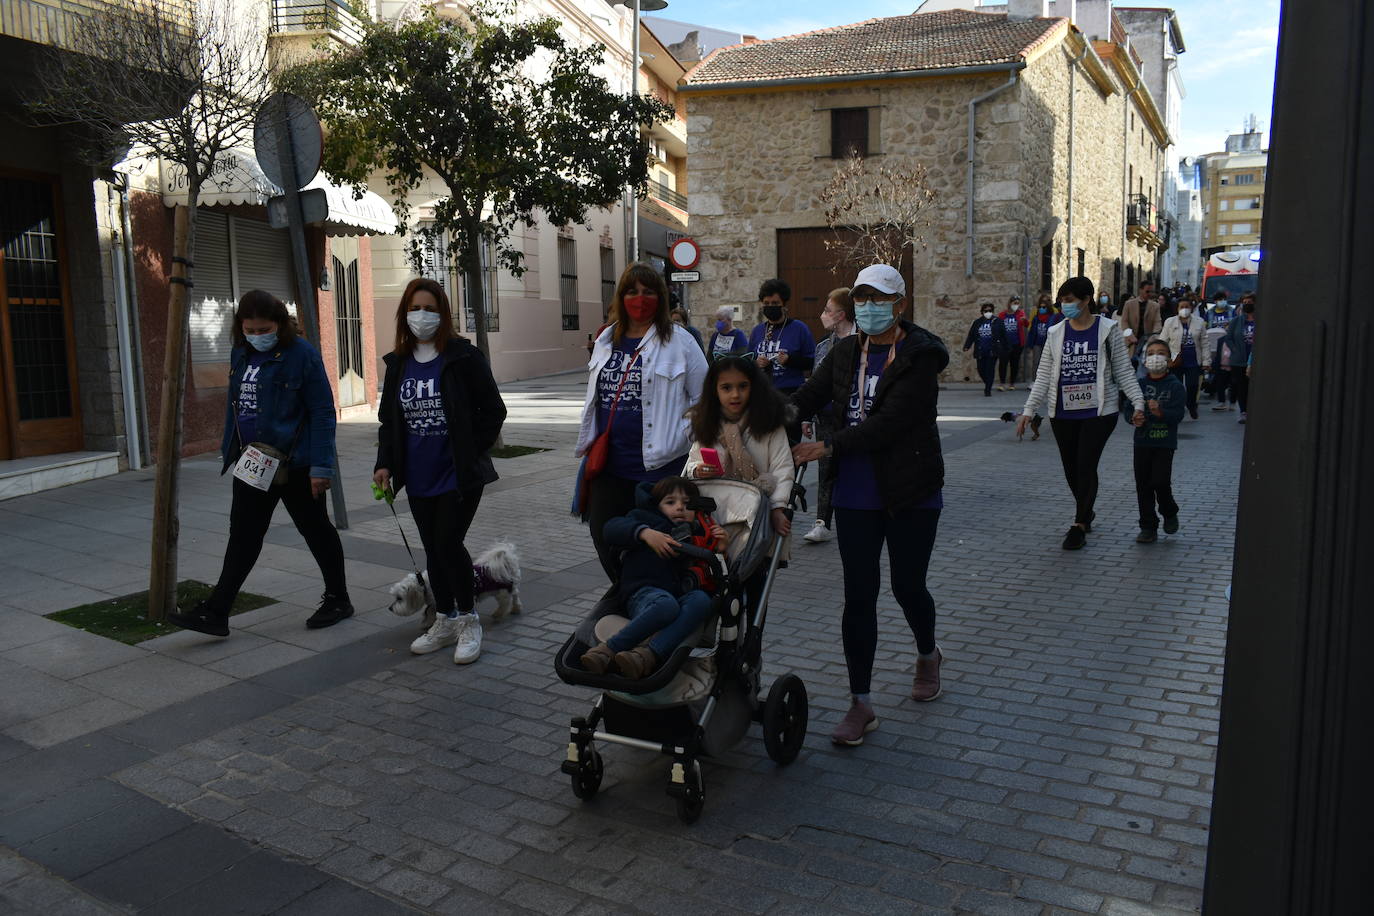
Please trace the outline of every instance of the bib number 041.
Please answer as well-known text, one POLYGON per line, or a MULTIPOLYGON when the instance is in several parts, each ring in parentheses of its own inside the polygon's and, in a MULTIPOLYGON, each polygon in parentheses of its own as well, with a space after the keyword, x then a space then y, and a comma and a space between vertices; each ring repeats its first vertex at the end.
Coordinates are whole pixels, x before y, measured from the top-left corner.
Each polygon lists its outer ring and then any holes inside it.
POLYGON ((263 491, 269 489, 282 460, 267 455, 251 445, 244 449, 234 469, 233 476, 251 486, 263 491))

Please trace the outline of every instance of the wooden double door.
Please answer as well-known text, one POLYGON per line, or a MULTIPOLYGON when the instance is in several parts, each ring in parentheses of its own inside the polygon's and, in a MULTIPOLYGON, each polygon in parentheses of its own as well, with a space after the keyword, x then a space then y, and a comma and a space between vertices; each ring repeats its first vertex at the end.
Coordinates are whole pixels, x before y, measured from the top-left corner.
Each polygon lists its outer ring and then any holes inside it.
POLYGON ((60 188, 55 179, 0 170, 0 389, 0 461, 79 450, 83 447, 71 303, 60 207, 60 188))
MULTIPOLYGON (((828 228, 777 229, 777 275, 792 287, 792 298, 789 304, 789 315, 807 323, 817 341, 826 334, 819 321, 828 293, 835 288, 849 286, 862 266, 847 263, 839 253, 831 250, 826 243, 837 238, 836 233, 828 228)), ((906 317, 911 318, 914 312, 911 296, 913 282, 910 251, 904 253, 900 270, 908 289, 906 317)))

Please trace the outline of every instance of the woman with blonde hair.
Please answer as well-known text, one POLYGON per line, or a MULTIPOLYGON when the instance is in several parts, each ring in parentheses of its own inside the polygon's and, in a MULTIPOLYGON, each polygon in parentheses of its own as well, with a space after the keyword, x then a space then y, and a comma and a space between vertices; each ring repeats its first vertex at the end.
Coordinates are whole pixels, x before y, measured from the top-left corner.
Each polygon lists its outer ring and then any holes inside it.
POLYGON ((609 324, 594 342, 576 452, 583 460, 573 510, 588 522, 598 559, 613 581, 616 577, 615 551, 605 545, 601 532, 608 520, 626 515, 635 507, 635 488, 643 481, 653 482, 681 474, 692 440, 687 411, 700 398, 707 367, 706 358, 694 339, 671 321, 668 290, 660 272, 639 261, 628 266, 617 283, 609 311, 609 324))

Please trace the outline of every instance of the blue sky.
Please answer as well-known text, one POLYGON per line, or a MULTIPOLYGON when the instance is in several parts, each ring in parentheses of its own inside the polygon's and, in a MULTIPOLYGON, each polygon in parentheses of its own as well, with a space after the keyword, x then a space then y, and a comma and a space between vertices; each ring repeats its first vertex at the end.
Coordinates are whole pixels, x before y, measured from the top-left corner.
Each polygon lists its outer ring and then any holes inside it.
MULTIPOLYGON (((1171 7, 1177 12, 1187 51, 1180 57, 1180 70, 1187 95, 1183 105, 1180 135, 1177 139, 1180 156, 1221 150, 1226 134, 1240 131, 1247 115, 1254 113, 1268 144, 1280 0, 1178 0, 1172 3, 1151 3, 1146 0, 1135 0, 1120 5, 1171 7)), ((796 0, 783 4, 747 0, 670 0, 668 9, 650 15, 769 38, 874 18, 912 13, 922 0, 852 0, 843 4, 813 0, 796 0)))

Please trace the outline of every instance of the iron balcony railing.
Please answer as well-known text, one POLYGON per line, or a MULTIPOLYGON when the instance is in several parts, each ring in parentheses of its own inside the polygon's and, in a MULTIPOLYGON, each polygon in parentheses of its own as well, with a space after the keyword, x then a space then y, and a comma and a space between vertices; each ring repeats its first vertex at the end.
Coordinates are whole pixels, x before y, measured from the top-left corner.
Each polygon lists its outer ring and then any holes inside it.
POLYGON ((1141 227, 1153 232, 1158 232, 1159 224, 1158 211, 1154 204, 1146 197, 1142 195, 1131 195, 1128 200, 1126 215, 1128 225, 1141 227))
POLYGON ((361 42, 364 34, 362 24, 350 5, 340 0, 274 0, 271 13, 270 32, 281 34, 312 32, 332 32, 345 42, 353 44, 361 42))
POLYGON ((666 184, 655 179, 649 179, 648 184, 648 193, 650 197, 666 203, 679 209, 686 210, 688 202, 686 196, 670 188, 666 184))

